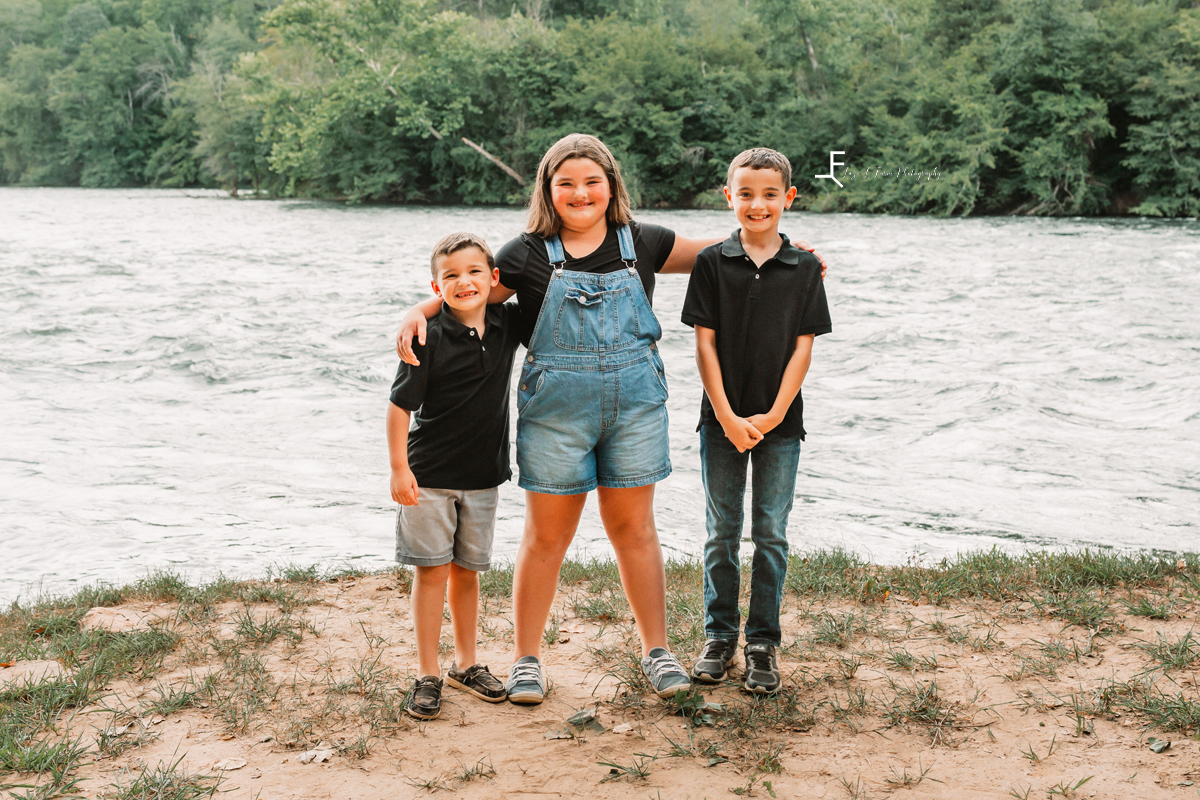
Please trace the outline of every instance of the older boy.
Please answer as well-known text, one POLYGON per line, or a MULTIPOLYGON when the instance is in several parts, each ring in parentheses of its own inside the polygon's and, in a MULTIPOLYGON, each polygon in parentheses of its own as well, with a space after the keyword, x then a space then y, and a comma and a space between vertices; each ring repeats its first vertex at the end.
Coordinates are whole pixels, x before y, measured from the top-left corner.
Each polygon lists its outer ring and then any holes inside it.
POLYGON ((416 719, 431 720, 440 714, 442 685, 438 654, 444 599, 448 591, 456 654, 445 682, 491 703, 505 700, 506 688, 484 665, 476 663, 479 571, 489 569, 499 484, 509 479, 509 384, 515 353, 520 341, 520 321, 516 304, 487 304, 489 293, 499 280, 491 250, 479 236, 457 232, 438 241, 431 258, 434 291, 444 300, 441 312, 429 321, 425 345, 414 345, 420 365, 400 364, 393 386, 387 416, 392 498, 401 505, 396 522, 396 560, 414 567, 412 606, 419 671, 406 711, 416 719))
POLYGON ((691 670, 694 679, 714 683, 723 680, 735 658, 740 630, 739 593, 739 557, 747 465, 753 460, 751 538, 754 546, 750 601, 745 631, 745 690, 757 693, 776 692, 781 684, 775 649, 781 644, 780 607, 788 553, 786 529, 793 498, 800 445, 805 436, 800 388, 809 367, 814 336, 832 331, 818 258, 793 246, 778 230, 780 218, 795 196, 788 159, 774 150, 756 148, 739 154, 729 166, 725 195, 742 228, 724 241, 700 252, 687 291, 681 320, 695 329, 697 362, 705 392, 700 419, 702 476, 707 498, 704 579, 706 646, 691 670))

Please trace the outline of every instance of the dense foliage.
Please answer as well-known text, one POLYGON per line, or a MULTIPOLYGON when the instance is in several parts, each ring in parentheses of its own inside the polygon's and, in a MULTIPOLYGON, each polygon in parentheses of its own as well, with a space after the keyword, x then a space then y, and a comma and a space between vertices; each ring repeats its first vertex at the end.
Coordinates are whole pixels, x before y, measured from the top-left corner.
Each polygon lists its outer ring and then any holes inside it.
POLYGON ((0 183, 13 185, 158 186, 214 185, 281 196, 458 203, 520 203, 546 145, 569 131, 595 132, 617 152, 639 205, 693 206, 714 204, 728 159, 746 146, 771 145, 791 157, 805 208, 903 213, 1141 214, 1182 217, 1200 215, 1200 4, 1186 0, 545 0, 448 2, 433 0, 0 0, 0 183), (846 151, 836 172, 844 187, 824 178, 832 150, 846 151))

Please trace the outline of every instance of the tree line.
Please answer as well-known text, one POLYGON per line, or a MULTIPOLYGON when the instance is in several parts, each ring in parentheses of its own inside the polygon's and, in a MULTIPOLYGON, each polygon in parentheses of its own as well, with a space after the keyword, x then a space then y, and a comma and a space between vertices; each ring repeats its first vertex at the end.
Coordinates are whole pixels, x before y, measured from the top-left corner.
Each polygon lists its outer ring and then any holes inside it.
POLYGON ((47 186, 220 186, 232 192, 390 202, 521 204, 545 147, 569 131, 593 132, 614 149, 638 206, 705 207, 717 205, 728 159, 747 146, 773 146, 793 160, 803 208, 887 213, 1200 216, 1200 3, 1187 0, 444 0, 0 0, 0 184, 47 186), (830 151, 838 151, 837 181, 815 177, 830 173, 830 151))

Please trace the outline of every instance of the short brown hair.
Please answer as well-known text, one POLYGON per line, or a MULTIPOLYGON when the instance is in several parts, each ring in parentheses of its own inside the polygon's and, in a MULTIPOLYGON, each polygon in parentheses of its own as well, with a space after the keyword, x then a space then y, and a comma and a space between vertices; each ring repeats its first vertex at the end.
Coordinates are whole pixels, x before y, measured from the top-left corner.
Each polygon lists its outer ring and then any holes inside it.
POLYGON ((785 190, 791 187, 792 172, 789 160, 782 154, 772 149, 766 148, 753 148, 744 151, 737 155, 730 164, 727 174, 726 185, 731 187, 734 174, 738 168, 747 167, 753 169, 771 169, 780 173, 783 179, 783 185, 785 190))
POLYGON ((438 267, 439 259, 459 251, 473 247, 479 249, 484 255, 487 261, 489 269, 494 269, 495 265, 493 254, 486 242, 480 237, 474 234, 466 232, 457 232, 444 237, 437 242, 431 256, 431 271, 434 281, 438 279, 438 267))
POLYGON ((606 213, 607 222, 617 225, 625 225, 632 221, 631 202, 617 163, 609 149, 595 136, 575 133, 562 138, 548 149, 539 165, 531 198, 527 232, 546 239, 561 230, 562 221, 551 200, 550 182, 553 176, 565 161, 575 158, 586 158, 600 166, 607 176, 611 197, 606 213))

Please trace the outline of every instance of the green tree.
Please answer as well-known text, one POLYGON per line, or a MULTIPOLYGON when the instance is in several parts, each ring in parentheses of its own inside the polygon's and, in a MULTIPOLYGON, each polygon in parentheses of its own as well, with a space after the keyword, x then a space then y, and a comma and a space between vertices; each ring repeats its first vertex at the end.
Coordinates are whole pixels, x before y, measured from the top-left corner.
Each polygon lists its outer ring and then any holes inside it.
POLYGON ((1135 172, 1134 183, 1147 193, 1145 199, 1133 209, 1134 213, 1156 216, 1200 216, 1200 60, 1200 9, 1188 9, 1181 13, 1178 23, 1171 28, 1173 42, 1153 73, 1141 78, 1136 87, 1131 109, 1140 122, 1130 126, 1129 140, 1126 146, 1130 154, 1124 163, 1135 172))
POLYGON ((68 148, 58 119, 48 108, 50 78, 62 65, 66 58, 60 49, 41 47, 31 44, 23 44, 15 47, 10 56, 6 76, 0 79, 0 151, 3 155, 0 182, 30 185, 67 185, 78 181, 78 171, 67 154, 68 148))
POLYGON ((145 165, 161 143, 160 128, 170 96, 171 70, 178 68, 176 44, 172 37, 152 26, 131 30, 116 28, 101 31, 84 43, 76 60, 51 77, 49 107, 61 122, 68 160, 78 166, 82 186, 110 186, 137 185, 143 181, 145 165))
POLYGON ((92 3, 85 2, 71 8, 63 20, 62 27, 62 44, 63 50, 72 56, 77 56, 83 44, 102 31, 108 30, 111 26, 109 19, 100 7, 92 3))

